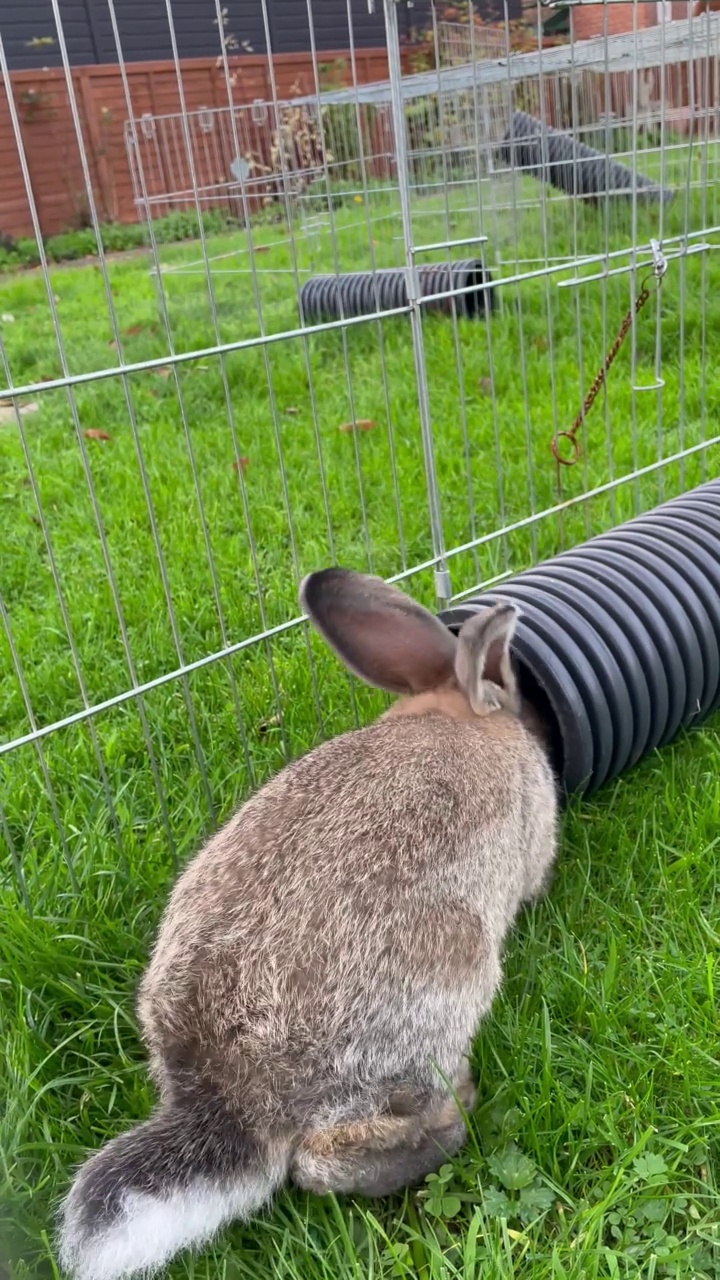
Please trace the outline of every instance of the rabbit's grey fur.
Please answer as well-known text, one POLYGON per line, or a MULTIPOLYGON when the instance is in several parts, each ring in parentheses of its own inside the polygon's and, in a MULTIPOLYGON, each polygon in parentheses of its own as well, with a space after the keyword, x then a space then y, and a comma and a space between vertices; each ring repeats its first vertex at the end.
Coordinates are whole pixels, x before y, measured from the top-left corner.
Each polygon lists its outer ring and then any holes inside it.
POLYGON ((206 844, 175 885, 140 992, 139 1016, 161 1099, 151 1119, 114 1140, 81 1168, 62 1211, 61 1258, 76 1280, 111 1280, 157 1269, 182 1246, 203 1244, 227 1221, 253 1213, 288 1179, 311 1191, 383 1194, 421 1179, 461 1146, 474 1095, 466 1060, 471 1040, 500 983, 502 942, 522 902, 541 893, 556 852, 556 787, 542 740, 526 726, 508 651, 517 614, 509 604, 480 612, 454 638, 431 614, 379 580, 333 568, 313 575, 303 584, 300 600, 321 632, 349 667, 369 682, 404 695, 377 723, 327 742, 276 775, 206 844))

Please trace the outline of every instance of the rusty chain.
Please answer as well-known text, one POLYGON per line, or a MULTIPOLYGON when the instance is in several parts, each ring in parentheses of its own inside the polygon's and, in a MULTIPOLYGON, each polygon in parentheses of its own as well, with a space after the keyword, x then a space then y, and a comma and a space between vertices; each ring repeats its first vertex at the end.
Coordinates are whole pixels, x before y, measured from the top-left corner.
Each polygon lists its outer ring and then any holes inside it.
POLYGON ((557 465, 559 479, 559 467, 574 467, 581 458, 581 446, 578 437, 586 416, 590 410, 599 392, 605 383, 607 374, 615 359, 632 325, 634 315, 638 314, 651 296, 659 290, 667 267, 666 261, 660 251, 658 242, 651 240, 654 262, 653 271, 644 278, 639 292, 633 304, 624 317, 614 341, 608 351, 603 364, 594 379, 584 399, 582 407, 569 430, 556 433, 551 442, 551 450, 557 465), (571 447, 571 454, 565 458, 561 453, 561 441, 568 441, 571 447), (655 289, 647 287, 651 277, 655 279, 655 289))

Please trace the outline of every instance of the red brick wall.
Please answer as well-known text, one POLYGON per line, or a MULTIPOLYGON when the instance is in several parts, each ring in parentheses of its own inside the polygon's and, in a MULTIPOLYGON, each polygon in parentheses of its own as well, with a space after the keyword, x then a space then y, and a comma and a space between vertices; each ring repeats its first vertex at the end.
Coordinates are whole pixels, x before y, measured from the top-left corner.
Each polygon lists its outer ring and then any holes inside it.
POLYGON ((636 5, 631 3, 589 4, 581 4, 571 8, 571 27, 573 39, 580 40, 602 35, 606 32, 610 35, 634 30, 634 10, 637 10, 637 28, 655 25, 657 20, 657 7, 655 3, 645 3, 641 2, 636 5))

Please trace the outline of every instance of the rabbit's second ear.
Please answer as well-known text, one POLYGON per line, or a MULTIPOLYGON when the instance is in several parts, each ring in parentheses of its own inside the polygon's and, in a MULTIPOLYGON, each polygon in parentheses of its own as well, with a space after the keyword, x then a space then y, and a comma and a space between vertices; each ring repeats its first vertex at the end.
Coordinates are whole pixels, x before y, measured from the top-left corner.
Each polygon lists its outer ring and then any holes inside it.
POLYGON ((435 688, 453 678, 457 644, 456 640, 440 621, 397 589, 375 577, 331 567, 310 575, 302 582, 299 601, 315 626, 349 669, 373 686, 398 694, 414 694, 435 688))
POLYGON ((519 692, 510 657, 510 643, 516 627, 518 612, 514 605, 503 603, 484 610, 466 621, 459 632, 455 670, 458 682, 476 714, 481 715, 503 707, 516 713, 519 708, 519 692))

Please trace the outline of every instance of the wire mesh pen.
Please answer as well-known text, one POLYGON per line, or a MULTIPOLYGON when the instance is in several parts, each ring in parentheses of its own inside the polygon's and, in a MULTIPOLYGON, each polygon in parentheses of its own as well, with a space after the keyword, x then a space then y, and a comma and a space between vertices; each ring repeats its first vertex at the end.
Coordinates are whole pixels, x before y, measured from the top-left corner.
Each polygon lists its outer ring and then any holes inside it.
POLYGON ((114 58, 100 89, 78 73, 62 0, 51 0, 57 68, 47 73, 44 101, 8 61, 6 19, 0 18, 1 123, 19 196, 13 208, 41 255, 37 358, 19 342, 9 303, 0 328, 4 456, 9 477, 0 604, 4 700, 0 815, 10 883, 29 911, 77 881, 77 848, 92 839, 112 870, 140 837, 168 864, 287 755, 364 716, 366 695, 341 682, 311 641, 296 608, 296 586, 307 571, 331 560, 380 572, 440 608, 716 474, 718 457, 708 348, 718 234, 720 13, 678 17, 661 5, 654 25, 551 45, 543 34, 544 7, 531 12, 519 50, 512 22, 444 22, 440 6, 416 6, 422 40, 406 43, 396 0, 384 0, 382 46, 367 53, 365 2, 342 0, 345 49, 328 60, 315 5, 302 3, 306 42, 292 83, 286 55, 275 55, 272 4, 257 0, 264 52, 250 56, 216 0, 207 19, 217 45, 204 70, 186 58, 180 8, 167 0, 162 18, 167 57, 150 70, 125 58, 122 0, 99 4, 114 58), (96 244, 91 310, 78 316, 71 273, 55 273, 42 246, 52 208, 35 151, 44 128, 96 244), (555 185, 503 141, 518 111, 599 153, 630 176, 621 193, 602 188, 591 206, 572 183, 555 185), (668 267, 661 286, 630 326, 624 348, 581 431, 576 466, 558 469, 550 445, 569 426, 654 261, 651 240, 660 244, 668 267), (371 284, 364 313, 299 319, 299 294, 311 277, 365 273, 371 284), (118 263, 111 252, 107 207, 121 207, 121 179, 146 237, 142 258, 118 263), (450 264, 477 261, 495 303, 468 315, 467 284, 450 264), (444 314, 431 310, 419 284, 424 268, 446 267, 444 314), (372 281, 386 271, 403 273, 404 290, 383 303, 372 281), (648 182, 674 200, 643 200, 648 182), (205 818, 186 823, 189 796, 205 818))

